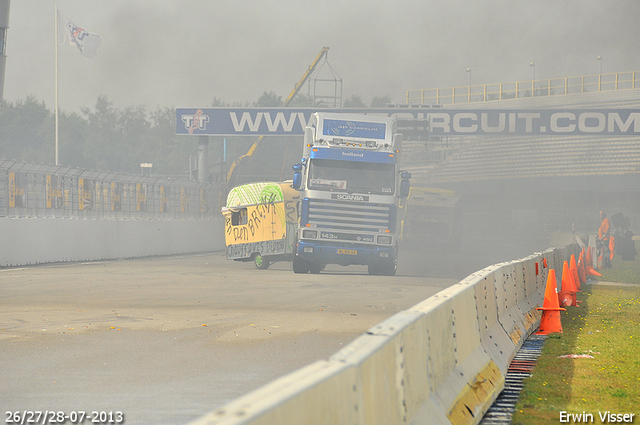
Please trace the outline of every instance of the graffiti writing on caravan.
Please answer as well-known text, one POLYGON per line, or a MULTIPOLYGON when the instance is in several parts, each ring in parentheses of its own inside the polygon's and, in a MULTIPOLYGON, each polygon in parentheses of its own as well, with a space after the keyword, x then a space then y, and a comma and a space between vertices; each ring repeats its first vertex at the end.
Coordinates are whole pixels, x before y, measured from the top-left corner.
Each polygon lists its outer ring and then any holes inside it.
POLYGON ((294 196, 292 200, 285 200, 285 206, 286 222, 291 223, 295 223, 297 220, 297 211, 298 201, 300 198, 300 196, 294 196))
POLYGON ((290 200, 286 200, 288 201, 285 201, 285 210, 286 222, 290 223, 294 223, 296 220, 297 205, 296 202, 290 200))
POLYGON ((229 245, 227 248, 227 254, 228 258, 245 258, 250 257, 252 253, 258 252, 264 255, 284 254, 285 248, 285 242, 282 240, 277 240, 273 241, 265 241, 234 245, 229 245))
POLYGON ((233 236, 234 241, 249 241, 249 236, 253 237, 263 224, 266 214, 269 214, 274 206, 273 202, 256 205, 249 215, 248 219, 245 223, 241 222, 237 225, 233 225, 230 217, 227 217, 225 225, 228 234, 233 236))

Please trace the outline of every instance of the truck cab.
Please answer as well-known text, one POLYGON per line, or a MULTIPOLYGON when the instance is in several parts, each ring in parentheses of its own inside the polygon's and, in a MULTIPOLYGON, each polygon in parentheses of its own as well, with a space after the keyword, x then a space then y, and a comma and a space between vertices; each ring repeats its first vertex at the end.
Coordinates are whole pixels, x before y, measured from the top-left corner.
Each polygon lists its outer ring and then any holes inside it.
POLYGON ((367 265, 370 274, 394 275, 397 269, 399 225, 398 209, 399 199, 408 195, 410 174, 398 171, 398 159, 402 135, 396 132, 396 124, 393 118, 369 115, 328 113, 314 113, 305 129, 303 157, 299 164, 294 165, 294 175, 293 188, 300 191, 299 217, 293 261, 293 268, 296 273, 319 273, 327 264, 354 265, 367 265))

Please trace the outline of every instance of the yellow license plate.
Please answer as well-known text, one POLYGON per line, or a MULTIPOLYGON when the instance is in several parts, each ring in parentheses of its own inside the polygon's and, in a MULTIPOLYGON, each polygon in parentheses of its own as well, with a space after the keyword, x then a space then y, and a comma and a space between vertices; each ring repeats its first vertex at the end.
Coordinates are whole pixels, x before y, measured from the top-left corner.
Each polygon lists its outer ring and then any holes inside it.
POLYGON ((337 249, 337 254, 358 255, 357 254, 357 250, 345 249, 337 249))

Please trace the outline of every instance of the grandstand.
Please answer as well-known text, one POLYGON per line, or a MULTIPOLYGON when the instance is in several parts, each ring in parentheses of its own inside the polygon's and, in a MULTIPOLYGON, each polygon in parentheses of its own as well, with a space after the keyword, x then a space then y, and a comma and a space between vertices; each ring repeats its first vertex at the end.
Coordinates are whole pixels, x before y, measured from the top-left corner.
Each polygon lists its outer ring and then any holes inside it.
MULTIPOLYGON (((403 166, 413 174, 412 184, 422 186, 454 190, 462 196, 467 216, 477 216, 477 223, 493 223, 493 229, 499 223, 542 229, 543 223, 562 222, 560 228, 591 231, 598 226, 597 212, 602 209, 611 213, 622 212, 629 217, 636 234, 640 229, 640 139, 636 136, 603 137, 599 136, 476 136, 463 137, 439 137, 426 141, 405 141, 403 153, 403 166), (526 223, 517 218, 526 217, 526 223)), ((466 89, 468 96, 456 96, 438 97, 439 104, 445 109, 570 109, 617 109, 640 109, 640 83, 633 72, 633 84, 607 87, 602 84, 593 89, 563 94, 535 89, 535 96, 508 95, 478 96, 471 86, 466 89)), ((446 89, 441 92, 465 93, 465 89, 446 89)), ((515 87, 527 87, 525 82, 515 87)), ((412 100, 408 91, 407 100, 412 100)))
POLYGON ((427 184, 435 184, 468 181, 513 178, 555 177, 605 175, 614 175, 640 173, 640 141, 636 138, 612 137, 608 138, 594 137, 522 137, 489 137, 475 138, 462 149, 435 166, 422 167, 418 164, 408 168, 427 184))

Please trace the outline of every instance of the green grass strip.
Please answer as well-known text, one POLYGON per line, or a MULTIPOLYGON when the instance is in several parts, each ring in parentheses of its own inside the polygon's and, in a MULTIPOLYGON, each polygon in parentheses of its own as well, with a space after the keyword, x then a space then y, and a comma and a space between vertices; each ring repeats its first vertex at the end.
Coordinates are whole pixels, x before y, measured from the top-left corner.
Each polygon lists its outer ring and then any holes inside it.
POLYGON ((584 285, 577 299, 583 303, 579 307, 571 307, 560 315, 564 333, 549 335, 532 376, 527 378, 512 420, 514 424, 567 423, 640 423, 640 255, 632 262, 624 262, 614 257, 613 269, 599 269, 603 276, 598 278, 600 282, 584 285), (568 355, 586 355, 594 358, 575 358, 559 357, 568 355), (608 282, 622 282, 622 285, 613 285, 608 282))

